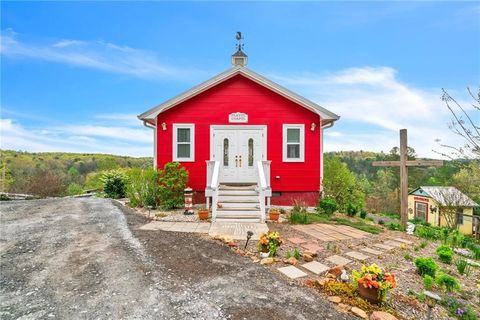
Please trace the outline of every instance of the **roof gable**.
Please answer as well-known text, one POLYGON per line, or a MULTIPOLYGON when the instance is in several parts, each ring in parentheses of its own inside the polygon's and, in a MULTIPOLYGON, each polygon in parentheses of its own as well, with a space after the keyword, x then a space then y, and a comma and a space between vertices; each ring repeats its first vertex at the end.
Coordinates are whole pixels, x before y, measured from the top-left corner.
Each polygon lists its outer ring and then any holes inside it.
POLYGON ((139 115, 138 118, 148 122, 154 122, 157 115, 176 106, 181 103, 188 100, 233 77, 240 74, 249 79, 278 94, 319 115, 324 123, 334 122, 340 117, 317 104, 285 88, 245 67, 233 67, 190 89, 179 95, 162 103, 139 115))

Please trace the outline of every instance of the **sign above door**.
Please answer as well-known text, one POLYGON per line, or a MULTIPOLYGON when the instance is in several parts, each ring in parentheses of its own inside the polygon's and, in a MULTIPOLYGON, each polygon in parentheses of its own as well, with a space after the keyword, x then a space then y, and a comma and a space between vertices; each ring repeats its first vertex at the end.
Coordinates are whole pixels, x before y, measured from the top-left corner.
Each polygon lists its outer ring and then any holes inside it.
POLYGON ((229 123, 248 123, 248 114, 239 112, 235 112, 237 113, 233 113, 229 114, 229 119, 228 117, 229 123))

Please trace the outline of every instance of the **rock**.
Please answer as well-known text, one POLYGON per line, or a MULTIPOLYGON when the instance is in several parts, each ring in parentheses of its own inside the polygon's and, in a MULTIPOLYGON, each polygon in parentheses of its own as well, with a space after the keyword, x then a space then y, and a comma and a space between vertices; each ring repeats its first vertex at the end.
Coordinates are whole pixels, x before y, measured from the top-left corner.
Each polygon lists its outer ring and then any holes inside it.
POLYGON ((328 278, 323 278, 315 281, 317 285, 322 287, 325 286, 326 283, 335 281, 334 279, 328 278))
POLYGON ((306 262, 310 262, 313 261, 313 257, 310 255, 304 253, 302 257, 304 258, 302 259, 306 262))
POLYGON ((335 276, 335 278, 339 277, 342 273, 342 270, 344 270, 344 266, 342 265, 338 265, 334 267, 330 269, 329 269, 327 273, 335 276))
POLYGON ((253 264, 254 263, 257 263, 261 261, 259 260, 261 259, 256 258, 252 259, 253 264))
POLYGON ((271 257, 267 257, 269 258, 264 258, 260 260, 260 264, 264 265, 268 264, 272 264, 274 263, 274 259, 271 257))
POLYGON ((312 251, 307 250, 303 252, 303 254, 310 255, 312 257, 317 257, 318 255, 317 253, 312 251))
POLYGON ((284 263, 292 265, 296 265, 298 264, 298 260, 294 257, 290 257, 290 258, 284 260, 284 263))
POLYGON ((380 311, 374 311, 370 316, 369 320, 398 320, 396 317, 386 312, 380 311))
POLYGON ((237 243, 233 242, 229 242, 227 243, 229 247, 237 247, 237 243))
POLYGON ((329 298, 328 296, 328 300, 334 303, 338 303, 337 304, 341 302, 343 300, 338 296, 330 296, 329 298))
POLYGON ((337 305, 340 310, 344 311, 348 311, 352 308, 348 305, 343 303, 340 303, 337 305))
POLYGON ((367 313, 363 310, 357 307, 352 307, 350 311, 357 316, 363 319, 368 319, 368 317, 367 313))

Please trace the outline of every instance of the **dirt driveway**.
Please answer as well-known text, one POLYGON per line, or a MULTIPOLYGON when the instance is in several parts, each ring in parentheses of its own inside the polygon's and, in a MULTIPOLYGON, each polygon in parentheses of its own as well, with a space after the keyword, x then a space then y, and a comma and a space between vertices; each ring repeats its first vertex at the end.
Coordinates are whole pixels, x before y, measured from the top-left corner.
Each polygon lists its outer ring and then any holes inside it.
POLYGON ((141 230, 137 229, 147 222, 144 218, 117 207, 110 200, 93 198, 73 199, 66 198, 41 200, 6 202, 0 203, 0 263, 1 267, 0 290, 0 319, 289 319, 352 319, 352 315, 338 314, 332 304, 316 295, 308 289, 290 285, 262 266, 253 264, 246 258, 233 254, 226 248, 198 235, 141 230))

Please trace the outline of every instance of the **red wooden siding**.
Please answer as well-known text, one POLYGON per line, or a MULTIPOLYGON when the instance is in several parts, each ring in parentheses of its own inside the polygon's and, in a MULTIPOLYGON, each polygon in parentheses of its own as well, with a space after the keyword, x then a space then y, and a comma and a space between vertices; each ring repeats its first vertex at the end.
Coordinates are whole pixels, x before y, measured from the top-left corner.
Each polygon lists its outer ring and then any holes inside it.
POLYGON ((195 123, 195 162, 181 162, 190 174, 189 185, 196 191, 204 191, 206 182, 206 162, 210 157, 210 125, 235 125, 228 123, 228 114, 235 112, 242 112, 248 114, 248 125, 267 125, 267 159, 272 161, 271 166, 271 184, 273 192, 284 192, 289 191, 296 192, 303 191, 318 192, 320 184, 320 120, 319 116, 241 75, 238 75, 160 114, 157 119, 158 126, 157 135, 157 165, 160 169, 167 162, 172 161, 172 131, 174 123, 195 123), (282 162, 282 132, 283 124, 305 124, 305 162, 282 162), (167 123, 167 131, 161 131, 161 122, 167 123), (311 123, 318 125, 313 133, 310 129, 311 123), (280 175, 280 179, 275 178, 280 175))

